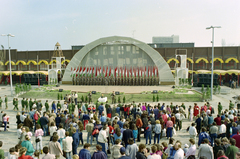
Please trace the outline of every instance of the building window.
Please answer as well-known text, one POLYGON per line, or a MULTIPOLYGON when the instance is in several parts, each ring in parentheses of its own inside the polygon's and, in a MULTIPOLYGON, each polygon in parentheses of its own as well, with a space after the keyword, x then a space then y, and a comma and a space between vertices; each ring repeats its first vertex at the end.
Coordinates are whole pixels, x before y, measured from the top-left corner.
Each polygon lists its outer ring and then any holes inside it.
POLYGON ((175 69, 175 67, 176 63, 173 59, 169 64, 170 69, 175 69))
POLYGON ((21 71, 26 71, 27 69, 27 65, 22 65, 24 64, 20 63, 18 65, 18 70, 21 71))
POLYGON ((46 64, 42 62, 40 65, 40 70, 48 70, 47 65, 46 64))
POLYGON ((220 61, 219 60, 215 60, 217 61, 214 61, 214 69, 222 69, 222 65, 220 61))
POLYGON ((231 69, 237 69, 237 64, 234 60, 230 60, 232 61, 229 61, 229 63, 224 63, 223 66, 224 64, 224 69, 228 70, 231 69))
POLYGON ((35 65, 32 63, 30 63, 29 66, 29 70, 37 70, 37 65, 35 65))
MULTIPOLYGON (((11 65, 11 70, 13 70, 11 71, 16 70, 16 65, 11 65)), ((10 71, 9 64, 6 65, 6 70, 10 71)))
POLYGON ((202 60, 203 61, 198 62, 200 63, 195 63, 195 70, 207 69, 207 63, 206 62, 202 60))

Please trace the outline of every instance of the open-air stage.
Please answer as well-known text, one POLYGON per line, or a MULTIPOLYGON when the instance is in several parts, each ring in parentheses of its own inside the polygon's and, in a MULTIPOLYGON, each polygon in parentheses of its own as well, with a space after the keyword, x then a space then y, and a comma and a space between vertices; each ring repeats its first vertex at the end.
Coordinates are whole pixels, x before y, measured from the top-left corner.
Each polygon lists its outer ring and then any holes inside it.
POLYGON ((88 85, 60 85, 59 89, 68 90, 70 90, 74 92, 85 92, 94 91, 104 93, 111 93, 112 91, 116 91, 123 92, 128 94, 135 93, 140 93, 144 91, 150 91, 152 92, 154 90, 160 91, 158 90, 165 91, 172 91, 173 89, 171 85, 167 85, 153 86, 110 86, 88 85))

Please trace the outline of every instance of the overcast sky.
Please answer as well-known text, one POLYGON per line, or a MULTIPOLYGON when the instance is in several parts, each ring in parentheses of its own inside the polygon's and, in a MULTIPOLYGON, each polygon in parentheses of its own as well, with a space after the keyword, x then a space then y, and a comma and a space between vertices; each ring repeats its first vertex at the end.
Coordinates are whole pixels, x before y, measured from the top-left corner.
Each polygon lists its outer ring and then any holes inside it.
MULTIPOLYGON (((222 39, 224 39, 227 46, 240 45, 240 0, 0 0, 0 34, 6 34, 10 33, 16 36, 10 39, 10 44, 12 48, 24 51, 27 50, 53 50, 56 42, 60 43, 63 49, 70 49, 72 45, 85 45, 99 38, 117 35, 120 36, 134 37, 136 39, 151 44, 153 36, 164 36, 179 35, 181 42, 194 42, 196 47, 211 46, 212 31, 205 28, 212 25, 215 26, 221 26, 221 29, 215 29, 215 46, 222 46, 222 39)), ((0 44, 7 48, 7 37, 0 36, 0 44)))

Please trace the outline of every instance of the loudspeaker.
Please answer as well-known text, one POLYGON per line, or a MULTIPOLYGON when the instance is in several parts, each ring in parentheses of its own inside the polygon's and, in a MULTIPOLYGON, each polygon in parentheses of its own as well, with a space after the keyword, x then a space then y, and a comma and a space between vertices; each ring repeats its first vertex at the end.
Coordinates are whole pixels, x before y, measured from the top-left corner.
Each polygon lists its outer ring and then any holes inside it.
POLYGON ((96 94, 96 91, 92 91, 92 94, 96 94))
POLYGON ((240 104, 237 104, 237 109, 240 109, 240 104))
POLYGON ((59 89, 59 92, 63 92, 63 89, 59 89))
POLYGON ((153 93, 158 93, 158 91, 157 90, 153 90, 152 94, 153 93))
POLYGON ((58 85, 57 83, 56 87, 60 87, 59 83, 58 85))
POLYGON ((120 93, 121 92, 117 91, 116 90, 115 95, 120 95, 120 93))
POLYGON ((172 86, 172 88, 175 88, 175 86, 172 86))

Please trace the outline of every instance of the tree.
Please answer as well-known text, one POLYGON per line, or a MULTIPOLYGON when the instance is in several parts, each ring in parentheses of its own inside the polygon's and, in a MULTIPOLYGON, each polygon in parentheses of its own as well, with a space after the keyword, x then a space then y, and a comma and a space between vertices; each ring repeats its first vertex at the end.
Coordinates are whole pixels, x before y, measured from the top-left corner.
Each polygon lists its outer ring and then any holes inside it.
POLYGON ((158 103, 159 99, 159 96, 157 95, 156 100, 158 103))
POLYGON ((183 84, 182 83, 182 79, 180 77, 179 79, 179 85, 183 84))
POLYGON ((218 86, 218 91, 219 95, 221 91, 221 86, 219 84, 218 86))
POLYGON ((85 97, 85 102, 88 102, 88 96, 85 97))
POLYGON ((185 81, 183 77, 182 79, 182 84, 183 86, 185 81))
POLYGON ((57 99, 60 100, 60 94, 58 93, 57 99))
POLYGON ((125 99, 126 100, 124 95, 123 99, 123 103, 125 103, 125 99))
POLYGON ((84 98, 82 94, 81 101, 84 102, 84 98))
POLYGON ((121 103, 121 100, 119 95, 118 98, 118 102, 121 103))
POLYGON ((155 95, 153 95, 153 102, 155 102, 155 95))
POLYGON ((188 78, 185 79, 185 83, 187 86, 188 82, 188 78))
POLYGON ((201 92, 204 93, 204 84, 202 84, 201 92))
POLYGON ((62 101, 63 99, 63 97, 61 93, 60 98, 62 101))
POLYGON ((215 95, 217 92, 217 86, 215 85, 213 90, 215 95))
POLYGON ((193 83, 191 81, 193 80, 190 78, 188 78, 188 84, 191 85, 193 83))

